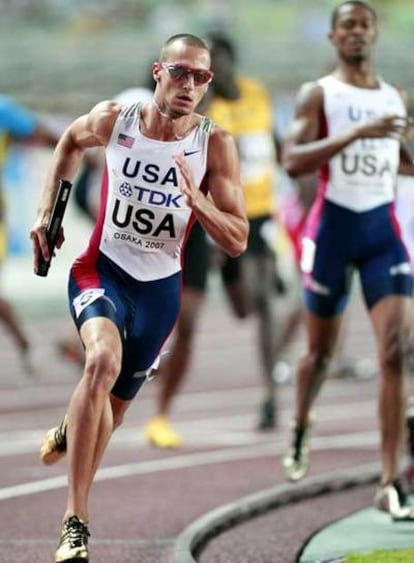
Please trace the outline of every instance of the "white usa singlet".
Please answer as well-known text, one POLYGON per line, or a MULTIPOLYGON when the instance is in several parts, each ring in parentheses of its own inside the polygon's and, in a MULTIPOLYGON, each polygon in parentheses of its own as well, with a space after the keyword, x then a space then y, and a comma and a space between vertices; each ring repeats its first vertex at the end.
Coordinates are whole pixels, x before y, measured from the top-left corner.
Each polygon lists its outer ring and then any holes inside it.
POLYGON ((141 281, 148 281, 167 277, 181 270, 181 249, 187 233, 192 213, 179 189, 179 172, 173 157, 183 152, 192 171, 195 182, 199 189, 206 170, 208 141, 213 123, 205 117, 184 139, 168 142, 151 139, 141 134, 139 127, 140 115, 140 104, 123 107, 115 123, 111 137, 106 149, 106 168, 107 186, 103 185, 104 213, 100 213, 100 226, 98 221, 91 243, 116 264, 134 278, 141 281))
MULTIPOLYGON (((326 199, 351 210, 358 212, 369 210, 394 200, 396 181, 399 164, 399 154, 400 146, 397 140, 386 138, 374 139, 367 138, 356 140, 331 159, 322 170, 320 187, 326 199)), ((318 84, 323 88, 324 98, 324 117, 326 121, 326 136, 335 136, 354 126, 388 114, 406 115, 406 109, 400 94, 393 86, 381 80, 378 89, 363 89, 344 83, 333 76, 329 75, 318 80, 318 84)))

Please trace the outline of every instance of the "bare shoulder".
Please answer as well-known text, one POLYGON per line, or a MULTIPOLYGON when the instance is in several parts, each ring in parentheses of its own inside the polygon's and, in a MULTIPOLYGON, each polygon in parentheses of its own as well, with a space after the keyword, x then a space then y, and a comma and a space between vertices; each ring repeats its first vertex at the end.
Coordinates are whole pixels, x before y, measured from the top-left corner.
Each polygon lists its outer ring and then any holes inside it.
POLYGON ((118 114, 122 107, 122 105, 120 102, 112 100, 105 100, 97 103, 90 111, 90 115, 96 116, 118 114))
POLYGON ((287 146, 306 143, 313 141, 319 138, 321 133, 320 128, 321 115, 323 114, 323 89, 320 83, 316 82, 306 82, 300 88, 297 94, 294 115, 287 132, 284 145, 287 146))
POLYGON ((218 125, 214 123, 212 129, 210 136, 210 147, 218 151, 223 150, 232 150, 236 148, 235 141, 233 137, 229 132, 218 125))
POLYGON ((97 137, 101 137, 108 138, 113 128, 115 122, 122 108, 122 104, 116 101, 106 100, 98 103, 92 108, 88 115, 87 119, 89 128, 95 133, 97 137))
POLYGON ((210 136, 208 148, 207 163, 207 167, 210 173, 214 173, 236 176, 238 173, 239 159, 237 146, 234 137, 226 130, 219 126, 214 124, 210 136))
POLYGON ((110 138, 116 120, 122 108, 122 104, 116 101, 106 100, 98 103, 92 108, 88 116, 88 127, 97 139, 104 145, 106 145, 110 138))
POLYGON ((402 87, 399 85, 393 84, 394 87, 400 95, 403 102, 406 108, 408 108, 410 104, 410 97, 407 90, 402 87))
POLYGON ((318 108, 322 106, 323 100, 323 89, 321 85, 315 81, 304 83, 299 89, 296 98, 296 108, 318 108))
POLYGON ((101 146, 105 146, 108 142, 112 133, 113 127, 116 119, 122 107, 122 106, 114 102, 106 102, 100 102, 93 107, 89 112, 82 115, 77 118, 70 124, 65 132, 66 136, 71 139, 74 144, 83 148, 88 148, 101 146))

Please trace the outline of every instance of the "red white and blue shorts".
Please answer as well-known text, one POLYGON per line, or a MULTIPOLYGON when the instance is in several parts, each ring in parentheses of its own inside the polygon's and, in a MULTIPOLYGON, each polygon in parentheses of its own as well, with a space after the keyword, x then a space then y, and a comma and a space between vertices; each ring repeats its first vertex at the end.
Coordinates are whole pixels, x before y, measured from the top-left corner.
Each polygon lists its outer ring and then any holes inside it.
POLYGON ((124 400, 130 400, 136 395, 146 378, 146 374, 157 360, 163 345, 174 328, 179 313, 181 290, 181 271, 166 278, 150 281, 137 281, 100 252, 96 261, 92 266, 86 255, 75 262, 70 273, 68 288, 70 310, 78 331, 86 320, 95 317, 104 317, 112 320, 118 328, 121 338, 123 350, 121 371, 112 390, 112 394, 124 400))
POLYGON ((393 204, 388 204, 363 212, 355 212, 326 200, 321 203, 319 199, 310 212, 302 243, 301 267, 303 272, 305 305, 310 311, 319 316, 328 317, 340 314, 344 311, 350 295, 353 273, 358 271, 366 307, 370 308, 387 295, 412 295, 413 283, 408 253, 402 240, 399 226, 395 216, 393 204))

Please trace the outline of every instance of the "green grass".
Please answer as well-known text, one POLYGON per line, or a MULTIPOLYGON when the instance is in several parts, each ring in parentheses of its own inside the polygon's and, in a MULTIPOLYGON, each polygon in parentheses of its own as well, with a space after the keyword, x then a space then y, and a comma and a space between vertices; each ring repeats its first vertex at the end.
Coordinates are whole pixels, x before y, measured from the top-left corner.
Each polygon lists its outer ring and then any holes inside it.
POLYGON ((387 551, 375 551, 364 555, 360 554, 356 554, 347 556, 344 563, 412 563, 414 560, 414 549, 403 549, 405 550, 387 551))

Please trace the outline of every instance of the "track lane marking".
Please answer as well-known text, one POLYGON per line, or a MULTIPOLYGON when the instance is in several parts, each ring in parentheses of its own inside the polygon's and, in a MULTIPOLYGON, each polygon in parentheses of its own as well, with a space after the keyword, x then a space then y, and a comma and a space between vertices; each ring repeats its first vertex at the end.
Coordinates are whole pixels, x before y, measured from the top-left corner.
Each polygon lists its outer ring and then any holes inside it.
MULTIPOLYGON (((214 443, 216 439, 221 441, 221 436, 236 434, 243 435, 246 443, 250 435, 250 442, 255 443, 263 440, 263 434, 257 432, 254 428, 255 422, 254 413, 221 417, 181 420, 174 421, 174 426, 184 437, 186 445, 190 445, 202 438, 204 442, 210 440, 214 443), (215 431, 219 436, 212 436, 215 431)), ((38 450, 46 430, 30 430, 7 431, 0 433, 0 457, 11 455, 30 453, 38 450)), ((344 402, 338 405, 320 405, 316 412, 316 424, 330 420, 334 417, 335 421, 348 419, 351 411, 353 418, 360 417, 374 416, 376 405, 375 399, 361 402, 344 402)), ((133 441, 134 447, 142 447, 148 443, 142 434, 143 429, 141 420, 138 426, 134 427, 130 421, 114 433, 109 446, 126 444, 133 441)), ((291 412, 284 409, 281 412, 281 419, 289 417, 291 412)), ((241 436, 235 436, 235 441, 240 440, 241 436)), ((232 407, 239 406, 233 402, 232 407)), ((282 426, 281 431, 286 432, 282 426)))
MULTIPOLYGON (((179 455, 166 458, 101 468, 97 472, 95 481, 99 482, 133 476, 207 465, 272 456, 280 455, 285 449, 285 440, 280 438, 268 443, 245 447, 240 447, 179 455)), ((315 436, 312 440, 312 451, 323 449, 328 449, 370 447, 378 447, 379 436, 377 431, 363 433, 359 432, 325 437, 315 436)), ((0 489, 0 501, 54 490, 65 487, 67 483, 66 475, 62 475, 51 478, 24 483, 0 489)))

